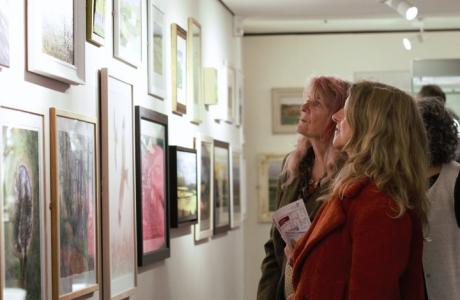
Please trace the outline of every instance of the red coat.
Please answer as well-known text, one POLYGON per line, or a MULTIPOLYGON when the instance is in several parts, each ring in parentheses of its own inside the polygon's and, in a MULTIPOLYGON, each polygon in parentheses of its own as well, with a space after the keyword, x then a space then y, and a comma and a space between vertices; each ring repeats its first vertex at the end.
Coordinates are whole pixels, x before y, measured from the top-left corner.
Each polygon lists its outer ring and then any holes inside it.
POLYGON ((422 260, 423 237, 420 223, 411 210, 395 219, 395 202, 385 194, 377 190, 375 185, 366 180, 356 184, 347 191, 341 201, 337 196, 324 204, 308 232, 297 244, 292 259, 294 263, 293 279, 296 300, 381 300, 413 300, 424 300, 422 260))

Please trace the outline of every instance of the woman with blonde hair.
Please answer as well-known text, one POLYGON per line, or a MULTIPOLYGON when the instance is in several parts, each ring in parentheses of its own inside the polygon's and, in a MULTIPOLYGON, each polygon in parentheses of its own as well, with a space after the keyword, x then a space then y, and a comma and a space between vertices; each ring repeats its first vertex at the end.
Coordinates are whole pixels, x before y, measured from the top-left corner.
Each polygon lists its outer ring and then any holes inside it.
MULTIPOLYGON (((328 190, 328 184, 332 168, 328 167, 334 165, 335 158, 332 147, 332 141, 335 125, 331 118, 332 114, 342 108, 346 98, 349 86, 348 82, 333 77, 321 76, 312 79, 305 93, 305 102, 301 107, 300 116, 297 127, 297 131, 300 135, 295 149, 287 157, 283 163, 283 168, 278 183, 278 208, 300 199, 304 200, 310 219, 313 219, 321 203, 316 200, 328 190)), ((262 275, 259 283, 257 295, 257 300, 284 300, 286 296, 292 293, 291 270, 289 264, 286 269, 286 257, 284 253, 285 244, 276 228, 272 226, 270 233, 270 238, 264 245, 266 255, 261 265, 262 275)))
POLYGON ((332 116, 337 125, 333 145, 347 153, 349 158, 334 180, 331 195, 322 207, 309 230, 299 242, 290 260, 294 267, 293 278, 295 293, 290 299, 334 300, 338 299, 369 300, 424 299, 422 260, 423 235, 422 227, 427 221, 426 177, 428 164, 427 139, 422 121, 413 98, 399 89, 379 83, 364 81, 352 85, 344 108, 332 116))

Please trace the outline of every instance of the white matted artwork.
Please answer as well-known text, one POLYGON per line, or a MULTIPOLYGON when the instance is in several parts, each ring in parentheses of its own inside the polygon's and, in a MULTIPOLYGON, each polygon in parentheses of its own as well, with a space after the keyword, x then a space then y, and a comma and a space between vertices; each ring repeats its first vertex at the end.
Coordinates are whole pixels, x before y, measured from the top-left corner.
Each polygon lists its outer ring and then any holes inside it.
POLYGON ((274 211, 276 211, 278 203, 277 192, 278 179, 282 169, 282 162, 285 155, 275 154, 260 154, 258 157, 258 197, 259 201, 258 214, 258 221, 262 223, 272 223, 272 215, 274 211))
POLYGON ((411 94, 411 75, 409 70, 391 70, 389 71, 368 71, 354 72, 354 82, 358 81, 365 80, 375 81, 390 85, 398 88, 411 94))
POLYGON ((166 97, 165 64, 165 27, 164 14, 162 10, 156 6, 154 0, 148 0, 148 91, 150 95, 162 100, 166 97))
POLYGON ((47 255, 45 251, 48 238, 46 231, 46 215, 45 211, 47 207, 44 170, 45 163, 44 150, 44 115, 10 108, 1 107, 0 112, 1 127, 0 131, 1 159, 0 216, 0 299, 5 300, 18 299, 16 295, 22 295, 22 299, 47 299, 51 296, 48 292, 47 287, 50 279, 46 261, 47 255))
POLYGON ((85 1, 62 0, 28 0, 27 4, 28 28, 27 32, 28 46, 28 71, 58 80, 70 84, 83 84, 85 80, 85 11, 85 1))
POLYGON ((225 121, 229 123, 234 123, 235 119, 236 99, 236 72, 234 68, 232 67, 227 67, 227 87, 226 100, 224 105, 225 107, 224 109, 226 117, 225 121))
POLYGON ((187 42, 187 32, 177 24, 173 23, 171 26, 171 71, 172 79, 171 77, 172 87, 172 111, 177 114, 181 115, 187 113, 187 42))
POLYGON ((10 54, 9 35, 10 37, 9 28, 9 0, 0 0, 0 66, 9 67, 10 65, 10 54))
POLYGON ((272 102, 272 133, 277 134, 292 134, 296 133, 298 119, 300 115, 300 106, 304 103, 303 94, 304 88, 274 88, 271 90, 272 102))
POLYGON ((188 89, 189 113, 192 123, 199 124, 202 122, 204 110, 203 93, 202 76, 202 32, 200 23, 193 18, 188 18, 187 59, 188 66, 187 67, 188 84, 187 89, 188 89))
POLYGON ((139 66, 141 62, 141 42, 142 20, 142 8, 141 0, 114 0, 113 4, 114 16, 114 29, 113 33, 114 37, 114 56, 119 59, 135 67, 139 66))
POLYGON ((104 299, 124 299, 133 293, 137 284, 136 269, 135 214, 133 139, 133 112, 134 86, 125 79, 111 75, 107 69, 101 69, 101 124, 102 134, 101 138, 102 152, 102 208, 103 234, 104 252, 103 259, 104 273, 104 299))
POLYGON ((213 168, 213 139, 209 137, 199 136, 194 139, 195 148, 197 152, 198 164, 198 201, 199 205, 198 214, 198 222, 194 227, 194 232, 195 242, 212 236, 213 232, 213 179, 214 175, 213 168))

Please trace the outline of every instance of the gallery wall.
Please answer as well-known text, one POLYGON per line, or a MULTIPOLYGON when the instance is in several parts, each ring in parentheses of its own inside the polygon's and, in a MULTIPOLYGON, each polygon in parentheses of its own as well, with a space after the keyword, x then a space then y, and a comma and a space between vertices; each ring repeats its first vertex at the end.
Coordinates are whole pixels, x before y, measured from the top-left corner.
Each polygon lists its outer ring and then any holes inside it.
MULTIPOLYGON (((200 125, 191 124, 189 117, 173 114, 171 110, 171 42, 170 24, 175 23, 187 29, 187 19, 192 16, 202 25, 202 66, 218 69, 219 99, 226 96, 226 68, 231 67, 243 76, 241 57, 242 38, 233 36, 233 17, 217 0, 153 0, 164 12, 165 29, 166 99, 160 100, 148 95, 147 88, 147 1, 142 1, 142 63, 137 69, 113 57, 113 25, 112 18, 108 18, 105 46, 101 47, 85 42, 85 83, 81 85, 70 85, 42 76, 27 71, 27 1, 9 1, 10 31, 10 67, 0 69, 0 105, 40 113, 45 116, 44 131, 45 180, 46 208, 50 202, 50 142, 49 107, 55 107, 60 110, 97 118, 100 112, 99 91, 99 70, 106 67, 115 74, 120 74, 134 83, 134 105, 139 105, 167 115, 169 119, 169 144, 193 148, 193 137, 199 134, 230 143, 232 149, 243 152, 242 177, 244 182, 243 126, 214 121, 221 118, 222 110, 216 106, 211 106, 205 111, 203 121, 200 125)), ((243 223, 239 226, 225 233, 212 237, 199 243, 194 242, 193 226, 170 230, 170 257, 147 267, 138 269, 137 287, 131 299, 242 299, 244 287, 244 240, 243 233, 244 227, 243 223)), ((50 211, 46 210, 46 237, 47 291, 51 293, 51 264, 50 211)), ((99 291, 88 299, 101 299, 99 291)), ((107 1, 108 11, 111 12, 113 1, 107 1)), ((242 196, 246 193, 242 184, 242 196)), ((243 215, 246 207, 243 201, 243 215)))
POLYGON ((460 32, 445 33, 424 33, 425 40, 422 44, 416 43, 412 51, 406 51, 402 46, 402 38, 408 34, 358 34, 324 35, 260 36, 247 37, 243 38, 243 64, 245 71, 245 98, 251 100, 246 102, 245 122, 247 170, 247 185, 248 213, 244 231, 246 285, 245 286, 245 299, 255 299, 258 282, 261 274, 260 264, 264 256, 263 246, 269 236, 270 224, 258 223, 257 154, 286 154, 293 148, 296 142, 296 134, 272 134, 272 113, 270 92, 272 88, 304 87, 311 76, 324 75, 334 75, 349 80, 353 80, 355 72, 409 72, 412 59, 435 58, 458 58, 460 54, 460 32))

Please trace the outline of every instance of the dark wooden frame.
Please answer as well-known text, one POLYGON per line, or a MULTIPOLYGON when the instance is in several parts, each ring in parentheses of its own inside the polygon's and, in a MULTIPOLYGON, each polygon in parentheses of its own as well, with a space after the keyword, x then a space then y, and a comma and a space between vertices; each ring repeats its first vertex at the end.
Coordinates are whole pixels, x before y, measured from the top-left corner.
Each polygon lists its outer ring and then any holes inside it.
POLYGON ((214 140, 213 155, 214 159, 213 163, 214 181, 213 209, 214 211, 214 222, 213 226, 215 235, 217 234, 224 233, 231 229, 231 183, 232 179, 230 175, 230 167, 231 169, 230 158, 231 152, 229 143, 217 140, 214 140), (216 160, 215 149, 216 147, 226 149, 227 151, 227 164, 228 170, 227 168, 229 182, 227 187, 228 189, 227 193, 228 195, 228 224, 218 226, 217 221, 217 213, 218 215, 217 202, 218 200, 216 196, 217 186, 216 181, 215 170, 216 160))
POLYGON ((178 186, 177 179, 177 152, 187 152, 195 154, 196 166, 198 166, 198 162, 197 153, 195 149, 186 148, 178 146, 169 146, 169 164, 170 196, 170 224, 172 228, 181 227, 196 224, 198 221, 198 178, 197 169, 195 169, 196 183, 196 211, 194 216, 190 217, 180 220, 178 213, 178 203, 177 190, 178 186))
POLYGON ((168 167, 169 158, 168 143, 168 117, 165 115, 140 106, 135 106, 135 145, 136 167, 136 207, 137 229, 137 256, 138 266, 144 266, 163 259, 170 257, 170 246, 169 223, 169 186, 168 167), (144 244, 143 239, 143 205, 142 180, 142 164, 143 166, 141 151, 141 120, 148 121, 163 126, 165 129, 164 164, 165 169, 164 178, 164 193, 165 209, 164 213, 165 227, 165 240, 166 246, 156 250, 150 253, 144 254, 143 248, 144 244))

